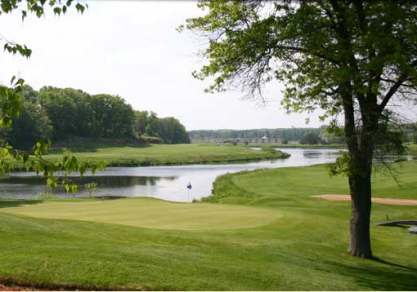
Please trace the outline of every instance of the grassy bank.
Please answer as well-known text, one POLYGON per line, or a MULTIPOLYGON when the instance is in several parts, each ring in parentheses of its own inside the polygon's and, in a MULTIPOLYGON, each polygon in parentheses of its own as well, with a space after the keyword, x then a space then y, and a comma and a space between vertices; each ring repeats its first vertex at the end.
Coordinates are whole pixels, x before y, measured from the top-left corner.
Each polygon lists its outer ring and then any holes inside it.
POLYGON ((254 143, 250 143, 252 144, 244 145, 246 147, 261 147, 267 145, 271 147, 280 148, 289 148, 310 149, 345 149, 347 145, 341 144, 331 144, 321 145, 323 144, 316 145, 312 145, 294 144, 290 143, 288 144, 270 143, 272 144, 254 143))
POLYGON ((413 156, 416 160, 417 158, 417 144, 407 143, 406 142, 405 146, 409 154, 413 156))
MULTIPOLYGON (((404 219, 417 218, 417 206, 373 205, 371 234, 374 252, 378 260, 364 260, 346 256, 350 207, 350 202, 333 202, 310 197, 319 194, 347 194, 347 178, 328 178, 323 165, 309 167, 263 170, 223 176, 216 181, 213 200, 224 204, 204 203, 187 204, 166 202, 147 198, 107 200, 0 201, 0 281, 37 284, 46 287, 73 287, 103 289, 204 290, 417 290, 416 237, 403 228, 376 227, 374 223, 391 219, 404 219)), ((374 196, 417 199, 417 162, 403 163, 400 187, 391 178, 379 176, 374 179, 374 196)))
MULTIPOLYGON (((214 184, 214 195, 203 199, 205 201, 226 203, 238 201, 241 204, 255 204, 259 201, 261 202, 272 199, 280 201, 294 200, 299 199, 303 201, 307 198, 310 202, 310 196, 324 194, 349 194, 347 178, 343 176, 329 177, 324 165, 316 165, 316 166, 296 168, 282 168, 276 169, 241 172, 237 174, 228 174, 218 177, 214 184), (306 192, 305 196, 299 196, 301 192, 306 192)), ((411 161, 410 162, 398 163, 394 164, 393 173, 397 181, 385 170, 373 174, 373 197, 392 198, 417 199, 417 162, 411 161)))
POLYGON ((67 149, 75 154, 78 159, 83 160, 106 160, 109 166, 140 166, 163 165, 197 164, 210 163, 220 163, 237 162, 270 159, 286 158, 288 155, 279 151, 274 152, 268 151, 256 151, 245 147, 228 145, 208 145, 190 144, 168 145, 142 144, 133 144, 124 146, 109 144, 85 143, 66 148, 57 148, 51 149, 50 153, 44 157, 50 160, 59 158, 67 149))

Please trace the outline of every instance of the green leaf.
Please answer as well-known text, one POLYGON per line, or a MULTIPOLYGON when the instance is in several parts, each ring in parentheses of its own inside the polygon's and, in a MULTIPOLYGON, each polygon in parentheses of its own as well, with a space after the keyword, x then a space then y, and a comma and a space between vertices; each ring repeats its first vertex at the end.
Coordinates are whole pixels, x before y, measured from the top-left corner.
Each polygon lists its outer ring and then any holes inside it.
POLYGON ((55 14, 60 15, 62 10, 60 7, 55 7, 53 10, 55 14))
POLYGON ((77 12, 78 11, 82 13, 84 12, 85 8, 82 4, 78 3, 76 5, 77 12))
POLYGON ((71 190, 74 195, 77 193, 78 187, 78 186, 74 184, 72 185, 71 186, 71 190))
POLYGON ((5 12, 7 13, 10 12, 12 7, 10 2, 8 1, 1 1, 1 9, 5 12))

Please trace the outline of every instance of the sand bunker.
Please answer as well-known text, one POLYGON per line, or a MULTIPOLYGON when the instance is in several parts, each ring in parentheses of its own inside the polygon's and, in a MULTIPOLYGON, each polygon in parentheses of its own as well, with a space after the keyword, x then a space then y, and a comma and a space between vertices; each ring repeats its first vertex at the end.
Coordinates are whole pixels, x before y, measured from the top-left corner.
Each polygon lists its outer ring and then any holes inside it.
MULTIPOLYGON (((417 205, 417 200, 398 199, 386 198, 372 198, 372 202, 375 203, 391 205, 417 205)), ((326 200, 335 201, 349 201, 351 200, 350 195, 343 195, 329 194, 326 194, 322 195, 317 195, 312 197, 314 197, 321 198, 326 200)))

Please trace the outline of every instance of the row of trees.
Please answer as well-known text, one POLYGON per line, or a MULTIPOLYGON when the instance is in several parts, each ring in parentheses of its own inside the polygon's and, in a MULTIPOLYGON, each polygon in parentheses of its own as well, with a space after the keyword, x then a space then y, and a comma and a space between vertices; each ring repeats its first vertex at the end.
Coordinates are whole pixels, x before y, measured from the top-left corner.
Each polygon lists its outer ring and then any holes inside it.
POLYGON ((26 84, 21 94, 22 104, 20 117, 14 118, 11 128, 3 134, 11 145, 18 148, 26 149, 32 146, 40 137, 49 138, 56 142, 65 142, 77 137, 86 138, 96 138, 115 139, 122 138, 133 139, 142 135, 158 137, 166 143, 188 143, 189 139, 184 126, 176 118, 158 118, 156 114, 143 111, 135 111, 122 97, 105 94, 91 95, 81 90, 69 88, 59 88, 47 86, 42 88, 38 92, 26 84))
MULTIPOLYGON (((323 126, 319 128, 291 128, 269 129, 236 130, 196 130, 188 132, 192 138, 198 139, 205 138, 217 138, 222 139, 233 138, 250 139, 263 137, 265 135, 270 138, 274 139, 277 138, 282 140, 284 144, 292 141, 310 145, 319 144, 341 144, 345 143, 345 139, 343 129, 340 129, 341 132, 337 134, 329 131, 327 126, 323 126)), ((417 123, 405 124, 396 125, 389 130, 392 132, 399 132, 402 142, 412 142, 417 145, 417 123)))
POLYGON ((265 135, 270 138, 278 138, 289 141, 300 141, 305 134, 309 132, 313 132, 319 134, 323 130, 320 128, 283 128, 279 129, 263 129, 241 130, 201 130, 189 131, 190 136, 197 139, 202 138, 235 138, 250 139, 263 137, 265 135))
POLYGON ((179 120, 173 117, 159 118, 157 117, 156 113, 152 112, 144 111, 135 111, 135 131, 140 135, 153 136, 160 137, 165 143, 170 144, 190 143, 189 135, 186 131, 185 127, 181 124, 179 120))
POLYGON ((280 139, 285 144, 289 142, 299 142, 302 144, 327 144, 344 143, 344 139, 343 136, 339 136, 325 131, 325 126, 318 128, 291 128, 269 129, 236 130, 200 130, 190 131, 189 133, 191 137, 196 139, 205 138, 233 138, 250 139, 263 137, 265 135, 270 138, 275 139, 280 139))

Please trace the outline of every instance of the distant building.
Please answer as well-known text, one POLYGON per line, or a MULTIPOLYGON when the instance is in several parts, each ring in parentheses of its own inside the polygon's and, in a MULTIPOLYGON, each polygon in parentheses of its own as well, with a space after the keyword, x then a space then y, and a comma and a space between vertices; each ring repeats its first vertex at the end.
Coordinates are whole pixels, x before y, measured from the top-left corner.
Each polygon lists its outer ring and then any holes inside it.
POLYGON ((262 136, 264 137, 258 138, 217 138, 203 137, 197 138, 191 137, 191 143, 209 143, 213 144, 230 143, 235 142, 240 143, 244 143, 242 142, 246 141, 251 144, 257 144, 261 143, 265 144, 269 144, 273 143, 277 144, 282 143, 282 138, 270 138, 266 135, 262 136))

